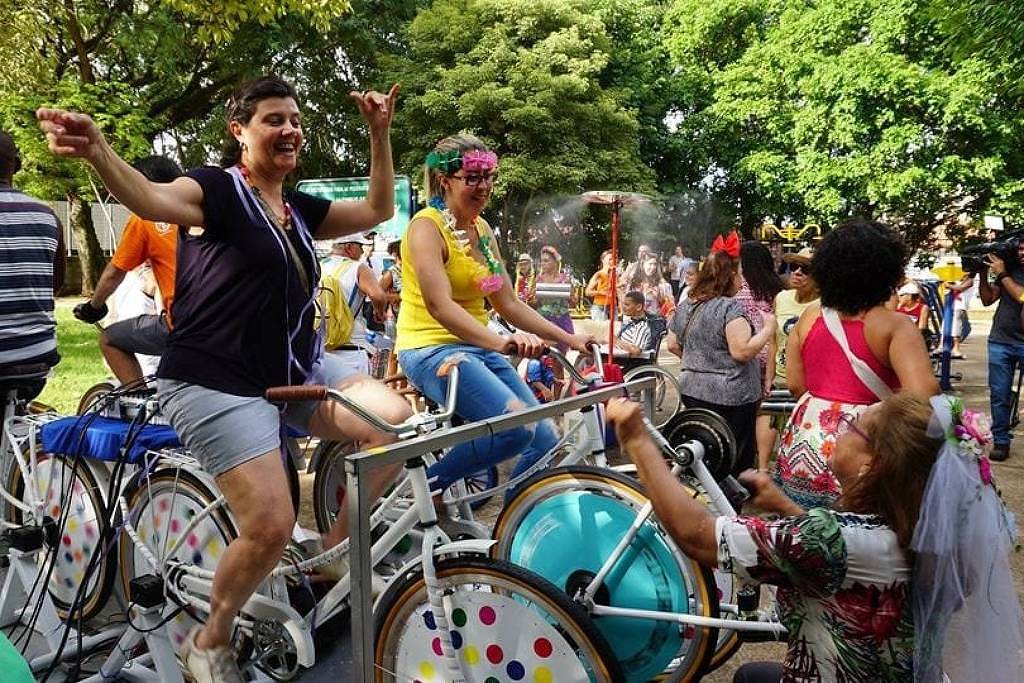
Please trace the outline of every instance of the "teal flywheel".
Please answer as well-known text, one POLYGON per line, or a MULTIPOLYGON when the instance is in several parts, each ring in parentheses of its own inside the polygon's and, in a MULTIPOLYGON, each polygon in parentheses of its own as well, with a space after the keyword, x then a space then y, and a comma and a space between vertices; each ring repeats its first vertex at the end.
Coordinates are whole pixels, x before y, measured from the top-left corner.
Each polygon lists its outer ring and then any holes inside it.
MULTIPOLYGON (((582 578, 596 574, 630 527, 636 516, 636 510, 622 500, 588 491, 572 490, 555 494, 534 506, 524 517, 513 538, 509 560, 539 574, 564 590, 571 591, 582 578)), ((599 594, 597 602, 619 607, 679 613, 689 612, 689 599, 685 581, 671 550, 649 520, 613 567, 605 582, 607 595, 599 594)), ((630 683, 647 681, 661 672, 680 650, 683 643, 678 623, 633 618, 601 616, 593 620, 614 650, 630 683)))

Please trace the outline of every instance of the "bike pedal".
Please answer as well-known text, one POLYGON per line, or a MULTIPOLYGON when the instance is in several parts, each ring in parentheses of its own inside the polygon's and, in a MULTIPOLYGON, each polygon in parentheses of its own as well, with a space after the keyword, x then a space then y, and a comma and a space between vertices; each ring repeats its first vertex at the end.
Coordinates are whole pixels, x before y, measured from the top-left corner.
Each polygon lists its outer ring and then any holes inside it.
POLYGON ((156 607, 164 603, 163 586, 161 579, 152 574, 147 574, 131 579, 129 583, 129 592, 130 600, 137 605, 145 609, 156 607))
POLYGON ((740 630, 735 631, 739 635, 739 640, 743 643, 766 643, 786 641, 786 634, 779 635, 769 632, 757 632, 753 631, 747 632, 740 630))
POLYGON ((25 553, 36 551, 42 548, 43 544, 43 530, 37 526, 23 526, 10 529, 7 533, 10 547, 25 553))

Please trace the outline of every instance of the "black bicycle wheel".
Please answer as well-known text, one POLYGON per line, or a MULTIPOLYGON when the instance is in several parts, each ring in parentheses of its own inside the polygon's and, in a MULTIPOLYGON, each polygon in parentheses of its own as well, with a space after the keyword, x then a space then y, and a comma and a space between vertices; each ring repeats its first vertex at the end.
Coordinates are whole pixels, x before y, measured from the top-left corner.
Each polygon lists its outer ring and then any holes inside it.
POLYGON ((91 386, 85 391, 80 399, 77 410, 77 415, 82 415, 86 412, 98 401, 115 389, 116 385, 110 381, 103 381, 91 386))
MULTIPOLYGON (((451 644, 464 681, 478 683, 490 680, 568 681, 622 681, 624 676, 608 643, 582 609, 549 582, 521 567, 484 557, 460 557, 440 561, 434 566, 450 632, 451 644)), ((375 681, 382 682, 418 680, 444 680, 448 678, 440 639, 442 630, 428 598, 422 571, 418 568, 393 582, 379 601, 375 614, 375 681)))
POLYGON ((346 478, 344 467, 344 458, 358 450, 356 444, 350 441, 321 441, 317 448, 317 454, 313 456, 317 463, 314 470, 313 498, 313 509, 318 531, 326 535, 335 522, 340 506, 345 504, 346 478))

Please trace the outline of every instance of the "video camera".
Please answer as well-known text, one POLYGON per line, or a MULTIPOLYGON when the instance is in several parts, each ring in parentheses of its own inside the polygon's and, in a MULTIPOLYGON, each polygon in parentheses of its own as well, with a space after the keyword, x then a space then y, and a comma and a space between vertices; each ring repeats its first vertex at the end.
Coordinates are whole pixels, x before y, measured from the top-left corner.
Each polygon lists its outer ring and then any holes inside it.
POLYGON ((1018 249, 1024 241, 1024 230, 1018 230, 1005 234, 1001 239, 992 241, 966 245, 960 251, 962 269, 973 276, 988 266, 984 256, 990 252, 1004 261, 1007 271, 1012 271, 1021 267, 1021 262, 1018 256, 1018 249))

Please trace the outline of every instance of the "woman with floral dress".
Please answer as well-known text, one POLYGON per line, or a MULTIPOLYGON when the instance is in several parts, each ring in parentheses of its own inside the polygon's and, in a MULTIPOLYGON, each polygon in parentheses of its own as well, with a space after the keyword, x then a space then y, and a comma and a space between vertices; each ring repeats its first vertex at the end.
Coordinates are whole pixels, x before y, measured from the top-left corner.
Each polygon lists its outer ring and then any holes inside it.
POLYGON ((866 407, 902 388, 926 399, 939 391, 920 332, 906 317, 887 309, 885 305, 902 276, 907 257, 905 245, 895 233, 880 223, 852 220, 830 232, 815 250, 811 267, 820 288, 820 303, 808 306, 787 338, 787 384, 798 403, 782 434, 775 476, 783 491, 802 507, 828 506, 841 494, 839 483, 828 466, 837 438, 844 432, 844 420, 858 416, 866 407))
POLYGON ((926 400, 903 392, 845 422, 848 428, 837 441, 830 465, 844 492, 835 508, 802 509, 777 489, 766 474, 751 471, 741 475, 757 508, 783 517, 770 521, 754 517, 711 514, 670 471, 660 449, 649 436, 638 404, 617 398, 609 403, 607 417, 616 427, 620 445, 634 462, 657 517, 683 553, 706 567, 732 572, 741 582, 775 585, 779 618, 789 633, 785 662, 746 663, 735 675, 733 683, 778 683, 782 681, 872 681, 941 683, 944 667, 953 680, 1020 681, 1024 672, 1024 627, 1008 559, 1012 541, 1009 517, 997 494, 983 449, 992 441, 985 417, 965 409, 958 399, 946 396, 926 400), (955 612, 962 621, 953 626, 949 621, 955 612))

